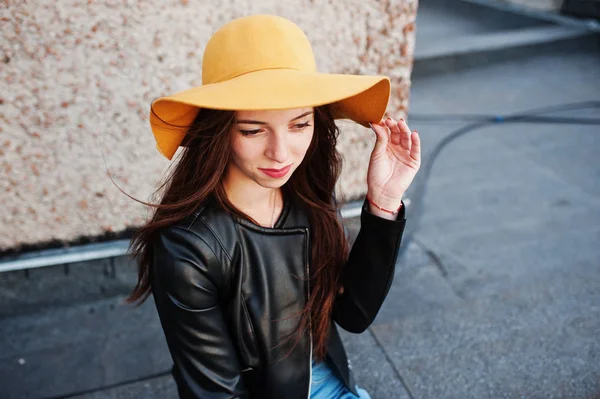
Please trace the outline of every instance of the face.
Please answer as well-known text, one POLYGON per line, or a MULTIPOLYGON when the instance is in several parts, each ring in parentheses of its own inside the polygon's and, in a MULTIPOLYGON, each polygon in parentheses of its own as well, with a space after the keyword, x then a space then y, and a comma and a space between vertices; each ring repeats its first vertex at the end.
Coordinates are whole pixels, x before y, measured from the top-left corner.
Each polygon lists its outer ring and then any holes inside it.
POLYGON ((232 141, 232 157, 228 166, 228 179, 230 183, 236 181, 246 183, 252 182, 264 188, 278 188, 285 184, 304 159, 312 139, 314 131, 314 117, 313 108, 299 108, 295 109, 259 111, 236 111, 236 121, 233 125, 231 133, 232 141))

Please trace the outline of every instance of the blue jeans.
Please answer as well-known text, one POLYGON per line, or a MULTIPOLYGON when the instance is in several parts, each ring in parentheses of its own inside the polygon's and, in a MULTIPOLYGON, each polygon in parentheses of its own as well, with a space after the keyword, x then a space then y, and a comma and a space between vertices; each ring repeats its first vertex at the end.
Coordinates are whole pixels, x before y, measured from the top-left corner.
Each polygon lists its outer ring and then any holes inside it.
POLYGON ((312 379, 310 399, 371 399, 370 395, 363 389, 356 387, 359 396, 356 396, 348 390, 341 380, 334 374, 325 361, 317 363, 313 359, 312 370, 312 379))

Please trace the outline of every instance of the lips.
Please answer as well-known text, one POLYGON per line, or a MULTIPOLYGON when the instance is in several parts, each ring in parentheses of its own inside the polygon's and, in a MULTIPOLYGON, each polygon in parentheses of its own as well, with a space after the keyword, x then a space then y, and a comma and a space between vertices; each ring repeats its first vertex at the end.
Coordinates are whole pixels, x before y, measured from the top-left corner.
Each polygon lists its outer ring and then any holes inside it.
POLYGON ((280 178, 285 176, 290 170, 292 165, 291 164, 281 169, 267 169, 259 168, 262 172, 271 177, 276 178, 280 178))

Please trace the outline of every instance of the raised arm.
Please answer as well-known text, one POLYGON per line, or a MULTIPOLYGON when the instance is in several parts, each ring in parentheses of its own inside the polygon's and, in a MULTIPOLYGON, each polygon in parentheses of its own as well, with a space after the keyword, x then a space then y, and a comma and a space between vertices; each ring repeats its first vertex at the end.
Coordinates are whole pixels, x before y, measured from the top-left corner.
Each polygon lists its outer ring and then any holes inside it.
POLYGON ((406 221, 403 203, 396 220, 389 220, 372 214, 369 210, 366 200, 361 215, 361 227, 351 250, 341 278, 342 290, 334 302, 333 313, 334 321, 344 329, 354 333, 360 333, 366 330, 372 323, 380 309, 393 281, 397 257, 406 221))
POLYGON ((180 227, 173 226, 163 230, 155 241, 154 248, 154 261, 151 278, 155 303, 174 363, 174 375, 181 398, 247 398, 248 396, 241 373, 241 367, 229 334, 221 303, 219 299, 219 291, 223 284, 223 268, 211 249, 202 238, 193 232, 180 227))
POLYGON ((361 228, 350 253, 349 259, 341 277, 342 291, 334 303, 333 318, 343 328, 352 332, 362 332, 370 325, 378 312, 388 292, 393 280, 395 265, 405 223, 405 208, 402 198, 420 168, 421 158, 421 148, 419 134, 415 131, 411 132, 403 118, 399 122, 387 117, 385 120, 371 126, 377 138, 370 158, 367 176, 367 199, 363 205, 361 216, 361 228))

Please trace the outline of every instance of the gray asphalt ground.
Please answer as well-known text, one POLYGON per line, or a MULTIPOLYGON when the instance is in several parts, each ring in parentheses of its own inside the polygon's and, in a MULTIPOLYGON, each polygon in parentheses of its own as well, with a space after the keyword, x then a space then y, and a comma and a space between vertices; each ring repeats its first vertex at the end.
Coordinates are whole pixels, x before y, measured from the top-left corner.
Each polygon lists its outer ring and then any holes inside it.
MULTIPOLYGON (((521 124, 497 124, 468 134, 452 142, 435 162, 427 188, 421 225, 416 226, 412 203, 408 207, 408 230, 415 233, 413 240, 405 243, 391 291, 373 326, 363 334, 343 334, 359 385, 371 393, 372 398, 600 398, 600 126, 521 124)), ((0 398, 176 398, 176 390, 169 373, 171 362, 151 300, 135 310, 120 303, 135 279, 131 263, 122 258, 107 261, 0 274, 0 398)), ((415 69, 410 103, 409 124, 421 133, 426 158, 437 143, 467 122, 427 122, 417 119, 418 114, 505 114, 540 107, 600 99, 600 52, 596 41, 582 38, 538 51, 513 51, 503 60, 495 59, 466 68, 454 58, 443 72, 421 74, 415 69)), ((446 2, 421 2, 419 13, 417 47, 446 38, 451 43, 467 36, 544 25, 539 22, 507 18, 490 22, 488 10, 478 14, 450 14, 446 2)), ((550 116, 600 117, 600 109, 555 112, 550 116)), ((348 228, 356 233, 357 220, 348 220, 348 228)))

